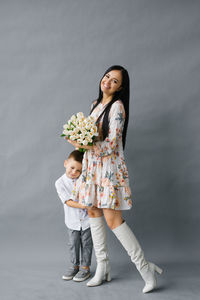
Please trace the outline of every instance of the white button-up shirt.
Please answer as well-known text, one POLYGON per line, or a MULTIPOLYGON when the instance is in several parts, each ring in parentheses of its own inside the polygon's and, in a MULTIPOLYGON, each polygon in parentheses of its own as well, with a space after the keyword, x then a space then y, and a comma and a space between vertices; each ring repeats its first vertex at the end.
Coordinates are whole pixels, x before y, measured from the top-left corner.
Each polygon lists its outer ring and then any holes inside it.
POLYGON ((56 189, 59 197, 64 205, 65 221, 66 226, 71 229, 74 230, 85 230, 90 227, 88 214, 86 209, 82 209, 71 207, 66 204, 65 205, 65 201, 69 200, 72 193, 73 189, 76 179, 72 179, 68 177, 64 173, 55 183, 56 189))

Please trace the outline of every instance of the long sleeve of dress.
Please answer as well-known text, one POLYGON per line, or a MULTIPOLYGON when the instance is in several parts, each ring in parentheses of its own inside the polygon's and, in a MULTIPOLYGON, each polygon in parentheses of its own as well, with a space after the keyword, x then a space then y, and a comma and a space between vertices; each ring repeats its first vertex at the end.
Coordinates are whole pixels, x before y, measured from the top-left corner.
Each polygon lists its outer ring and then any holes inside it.
POLYGON ((125 117, 125 112, 123 104, 120 100, 119 100, 112 104, 112 106, 109 115, 110 119, 109 126, 109 133, 107 137, 104 141, 100 141, 96 142, 94 146, 94 150, 95 154, 102 157, 102 156, 106 156, 110 155, 114 151, 118 144, 120 139, 122 139, 122 134, 124 125, 125 117))

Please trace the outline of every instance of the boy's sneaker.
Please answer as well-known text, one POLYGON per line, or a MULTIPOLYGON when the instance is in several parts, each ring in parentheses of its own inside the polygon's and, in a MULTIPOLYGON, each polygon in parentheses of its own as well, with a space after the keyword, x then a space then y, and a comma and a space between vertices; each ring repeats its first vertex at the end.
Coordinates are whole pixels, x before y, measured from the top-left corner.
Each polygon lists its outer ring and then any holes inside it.
POLYGON ((71 269, 70 267, 66 274, 62 276, 62 279, 65 280, 69 280, 73 279, 74 276, 79 272, 79 268, 75 268, 71 267, 71 269))
POLYGON ((80 269, 78 273, 73 277, 73 280, 77 282, 81 282, 85 280, 91 276, 90 270, 86 269, 80 269))

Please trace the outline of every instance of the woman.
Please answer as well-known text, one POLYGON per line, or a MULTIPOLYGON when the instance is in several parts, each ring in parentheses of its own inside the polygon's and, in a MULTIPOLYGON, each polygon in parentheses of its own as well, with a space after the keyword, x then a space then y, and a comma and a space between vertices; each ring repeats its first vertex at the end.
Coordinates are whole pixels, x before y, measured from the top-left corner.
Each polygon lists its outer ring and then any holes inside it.
POLYGON ((83 161, 82 174, 79 178, 74 189, 72 199, 77 199, 83 204, 87 206, 90 219, 91 230, 97 263, 95 276, 86 284, 89 286, 96 286, 101 284, 104 278, 110 282, 110 268, 106 243, 106 232, 104 218, 110 228, 127 251, 132 260, 145 282, 143 293, 146 293, 154 289, 156 285, 155 271, 161 274, 162 270, 154 264, 146 261, 142 250, 135 236, 122 217, 121 210, 125 210, 130 209, 132 205, 127 168, 124 159, 124 151, 129 115, 129 76, 127 70, 120 66, 116 65, 109 68, 102 77, 99 87, 99 97, 93 104, 91 110, 91 115, 95 118, 98 125, 99 133, 98 139, 93 146, 82 146, 76 142, 68 140, 73 146, 87 149, 84 155, 83 161))

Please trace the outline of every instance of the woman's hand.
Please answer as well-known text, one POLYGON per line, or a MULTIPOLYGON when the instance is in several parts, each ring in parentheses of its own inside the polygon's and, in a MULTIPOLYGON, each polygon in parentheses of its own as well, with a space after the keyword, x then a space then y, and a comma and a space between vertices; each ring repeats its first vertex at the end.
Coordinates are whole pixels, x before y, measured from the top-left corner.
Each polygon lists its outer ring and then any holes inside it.
POLYGON ((87 145, 82 145, 75 141, 73 141, 69 139, 67 138, 69 137, 65 137, 65 139, 77 149, 82 148, 88 150, 94 149, 93 148, 93 146, 87 146, 89 145, 85 146, 87 145))
POLYGON ((75 141, 73 141, 69 139, 66 137, 65 138, 66 140, 76 148, 81 148, 81 145, 79 144, 75 141))

